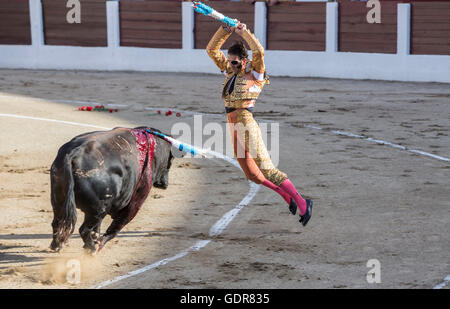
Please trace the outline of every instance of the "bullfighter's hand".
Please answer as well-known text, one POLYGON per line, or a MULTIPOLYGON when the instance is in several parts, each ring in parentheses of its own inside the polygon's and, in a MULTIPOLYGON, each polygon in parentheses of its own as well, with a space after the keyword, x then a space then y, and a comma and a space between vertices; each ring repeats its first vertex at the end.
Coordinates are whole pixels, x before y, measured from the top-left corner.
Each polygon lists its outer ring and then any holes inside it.
POLYGON ((243 35, 243 34, 247 29, 247 28, 246 24, 244 24, 238 21, 238 23, 237 23, 235 32, 241 36, 243 35))
POLYGON ((222 25, 223 29, 224 29, 229 33, 230 33, 234 32, 235 28, 228 25, 222 25))

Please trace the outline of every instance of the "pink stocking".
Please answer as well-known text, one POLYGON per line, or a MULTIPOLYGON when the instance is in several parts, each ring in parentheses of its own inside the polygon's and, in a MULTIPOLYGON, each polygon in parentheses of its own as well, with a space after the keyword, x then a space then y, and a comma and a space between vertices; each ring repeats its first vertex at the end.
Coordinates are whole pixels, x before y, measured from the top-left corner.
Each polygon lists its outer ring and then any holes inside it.
POLYGON ((288 205, 290 204, 290 199, 291 199, 290 195, 283 190, 279 187, 274 184, 270 181, 266 179, 265 179, 262 184, 263 185, 273 190, 279 194, 285 200, 288 205))
POLYGON ((289 179, 285 179, 281 184, 280 187, 282 190, 286 192, 293 198, 297 205, 299 209, 301 215, 304 215, 306 211, 306 202, 301 196, 296 189, 295 186, 291 183, 289 179))

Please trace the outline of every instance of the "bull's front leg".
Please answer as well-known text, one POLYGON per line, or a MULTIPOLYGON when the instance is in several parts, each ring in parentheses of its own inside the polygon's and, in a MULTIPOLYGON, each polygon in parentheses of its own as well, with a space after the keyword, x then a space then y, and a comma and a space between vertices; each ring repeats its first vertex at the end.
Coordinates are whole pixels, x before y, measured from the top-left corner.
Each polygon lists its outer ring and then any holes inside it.
POLYGON ((98 241, 98 252, 103 248, 106 243, 112 239, 117 236, 121 229, 133 219, 143 204, 147 197, 150 191, 150 184, 146 183, 138 189, 128 205, 116 213, 111 214, 113 221, 105 233, 98 241))
POLYGON ((99 238, 98 242, 98 246, 97 253, 101 250, 107 242, 116 237, 122 228, 132 220, 139 209, 143 202, 137 208, 130 205, 131 203, 117 214, 112 216, 113 220, 104 235, 99 238))
POLYGON ((118 215, 113 217, 113 221, 108 228, 104 235, 101 236, 98 241, 98 247, 97 252, 98 252, 103 248, 106 243, 117 236, 117 235, 124 226, 130 221, 128 218, 129 207, 128 206, 122 210, 118 215))
POLYGON ((79 230, 81 238, 83 239, 84 244, 83 248, 87 250, 92 253, 95 253, 96 250, 95 245, 95 240, 93 236, 97 233, 98 234, 100 230, 101 223, 106 214, 107 213, 103 214, 96 214, 98 215, 86 214, 85 219, 79 230))

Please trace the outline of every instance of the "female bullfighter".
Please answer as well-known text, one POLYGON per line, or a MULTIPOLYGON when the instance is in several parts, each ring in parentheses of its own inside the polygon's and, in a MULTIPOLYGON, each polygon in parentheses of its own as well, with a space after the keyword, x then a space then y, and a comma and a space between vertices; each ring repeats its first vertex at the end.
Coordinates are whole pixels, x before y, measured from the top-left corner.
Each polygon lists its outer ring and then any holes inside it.
POLYGON ((253 116, 253 109, 256 101, 264 86, 268 81, 264 61, 264 49, 254 35, 247 29, 246 25, 238 22, 235 28, 227 26, 220 26, 207 46, 207 53, 217 66, 226 76, 222 92, 222 98, 224 99, 228 126, 234 150, 234 154, 247 178, 255 183, 264 185, 281 195, 288 205, 291 212, 294 216, 298 207, 300 214, 300 222, 305 226, 311 218, 313 201, 308 199, 303 199, 285 173, 277 169, 273 164, 262 139, 260 129, 253 116), (235 43, 228 50, 227 58, 220 50, 225 41, 229 38, 233 31, 242 37, 252 49, 252 61, 248 60, 247 50, 242 42, 235 43))

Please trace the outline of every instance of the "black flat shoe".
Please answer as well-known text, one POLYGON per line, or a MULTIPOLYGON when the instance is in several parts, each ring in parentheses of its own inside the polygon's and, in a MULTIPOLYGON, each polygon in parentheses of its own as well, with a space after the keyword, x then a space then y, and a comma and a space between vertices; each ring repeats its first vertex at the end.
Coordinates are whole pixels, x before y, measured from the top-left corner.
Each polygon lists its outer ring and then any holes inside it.
POLYGON ((289 209, 293 216, 294 215, 295 215, 297 211, 297 209, 298 207, 293 198, 290 199, 289 209))
POLYGON ((303 216, 301 215, 300 214, 300 218, 299 222, 302 223, 303 226, 307 226, 306 225, 310 219, 312 215, 313 200, 306 199, 306 205, 307 203, 306 212, 303 216))

